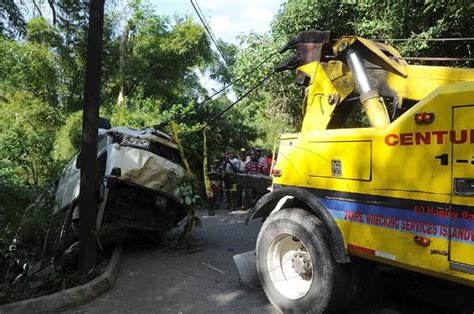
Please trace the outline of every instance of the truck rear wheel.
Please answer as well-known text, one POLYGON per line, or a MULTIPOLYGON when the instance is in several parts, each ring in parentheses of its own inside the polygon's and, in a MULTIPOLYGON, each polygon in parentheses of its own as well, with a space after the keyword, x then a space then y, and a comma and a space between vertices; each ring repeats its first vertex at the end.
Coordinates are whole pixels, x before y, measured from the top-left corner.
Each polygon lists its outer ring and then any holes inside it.
POLYGON ((346 271, 334 260, 330 252, 326 239, 323 234, 323 226, 320 220, 310 212, 296 208, 288 208, 271 215, 264 223, 257 239, 257 268, 261 284, 270 302, 283 313, 317 313, 338 311, 340 305, 345 304, 346 293, 344 293, 344 286, 347 281, 346 271))

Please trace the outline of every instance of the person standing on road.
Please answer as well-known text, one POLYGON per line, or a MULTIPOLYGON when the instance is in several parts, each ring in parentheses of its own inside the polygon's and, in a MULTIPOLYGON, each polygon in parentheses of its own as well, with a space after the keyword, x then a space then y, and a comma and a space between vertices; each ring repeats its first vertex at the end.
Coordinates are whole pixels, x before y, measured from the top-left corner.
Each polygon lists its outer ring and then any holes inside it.
MULTIPOLYGON (((246 174, 255 175, 264 174, 265 164, 260 161, 255 151, 251 149, 250 154, 250 159, 245 166, 245 170, 246 174)), ((244 198, 243 202, 245 208, 252 208, 258 198, 256 191, 253 187, 244 187, 244 198)))
MULTIPOLYGON (((216 179, 210 181, 212 191, 212 195, 208 200, 208 211, 209 215, 214 215, 214 212, 216 208, 217 210, 219 203, 224 200, 222 200, 222 188, 223 182, 220 180, 214 180, 216 179)), ((222 168, 222 164, 219 159, 215 159, 211 165, 210 168, 210 172, 216 174, 221 174, 223 169, 222 168)))
POLYGON ((265 174, 267 175, 271 175, 271 171, 273 160, 273 156, 272 151, 273 150, 269 149, 266 154, 266 159, 265 157, 266 165, 266 170, 265 174))
MULTIPOLYGON (((236 157, 233 151, 229 149, 226 153, 225 169, 225 173, 238 173, 239 171, 240 165, 240 161, 236 157)), ((229 181, 230 180, 225 180, 225 182, 226 196, 229 203, 229 207, 232 211, 234 209, 235 201, 235 194, 237 190, 237 186, 236 184, 229 181)))
MULTIPOLYGON (((246 155, 246 150, 245 148, 241 148, 239 154, 239 173, 245 173, 246 155)), ((242 185, 238 184, 237 187, 237 206, 241 208, 242 209, 244 208, 243 199, 243 189, 242 185)))
POLYGON ((258 156, 256 152, 256 151, 251 150, 253 151, 250 151, 250 159, 245 165, 245 173, 250 174, 264 174, 265 168, 265 162, 261 161, 258 156))
POLYGON ((266 159, 263 155, 262 157, 262 150, 259 148, 258 147, 255 151, 258 161, 263 164, 264 169, 262 174, 265 174, 267 169, 266 159))
POLYGON ((239 158, 240 163, 239 168, 239 173, 245 173, 245 165, 247 161, 246 149, 244 148, 242 148, 240 149, 239 158))
POLYGON ((236 158, 234 152, 230 150, 226 152, 226 159, 225 164, 226 162, 225 171, 228 173, 239 173, 240 163, 239 159, 236 158))

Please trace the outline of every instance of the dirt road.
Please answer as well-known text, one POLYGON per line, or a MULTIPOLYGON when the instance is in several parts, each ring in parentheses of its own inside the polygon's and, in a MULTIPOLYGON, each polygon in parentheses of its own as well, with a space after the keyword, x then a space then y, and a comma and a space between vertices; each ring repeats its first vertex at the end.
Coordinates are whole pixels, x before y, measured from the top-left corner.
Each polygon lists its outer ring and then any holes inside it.
POLYGON ((215 216, 207 216, 202 212, 203 227, 194 232, 190 247, 174 250, 156 246, 148 245, 137 248, 126 248, 124 252, 119 278, 111 291, 88 304, 72 311, 76 313, 107 313, 111 312, 122 313, 236 313, 276 313, 265 297, 263 291, 247 288, 239 283, 239 275, 232 259, 233 255, 253 249, 260 225, 257 221, 248 226, 244 225, 245 212, 217 210, 215 216))
MULTIPOLYGON (((207 216, 205 210, 198 213, 204 225, 195 231, 188 247, 176 249, 172 244, 146 245, 125 248, 119 277, 113 289, 85 306, 69 311, 76 313, 258 313, 277 313, 266 298, 262 290, 254 290, 239 283, 239 275, 232 259, 233 255, 254 249, 256 239, 261 223, 253 221, 248 227, 244 223, 246 212, 238 211, 217 210, 215 216, 207 216)), ((382 275, 378 272, 372 278, 366 294, 357 307, 350 310, 349 314, 444 313, 473 313, 474 305, 458 311, 459 306, 474 301, 472 297, 473 289, 409 273, 391 273, 382 275), (453 305, 455 309, 447 309, 446 305, 453 305), (440 301, 438 305, 433 305, 433 300, 440 301)), ((169 238, 177 237, 175 231, 169 238)))

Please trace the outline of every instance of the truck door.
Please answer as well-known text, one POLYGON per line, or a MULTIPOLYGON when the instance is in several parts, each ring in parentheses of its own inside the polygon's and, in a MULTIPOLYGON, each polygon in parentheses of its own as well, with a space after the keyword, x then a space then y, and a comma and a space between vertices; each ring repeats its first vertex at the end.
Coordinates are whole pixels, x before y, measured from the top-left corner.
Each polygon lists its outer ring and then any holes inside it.
POLYGON ((453 107, 453 126, 450 137, 452 148, 452 178, 453 188, 450 227, 450 268, 456 270, 468 273, 474 274, 474 127, 474 105, 453 107))

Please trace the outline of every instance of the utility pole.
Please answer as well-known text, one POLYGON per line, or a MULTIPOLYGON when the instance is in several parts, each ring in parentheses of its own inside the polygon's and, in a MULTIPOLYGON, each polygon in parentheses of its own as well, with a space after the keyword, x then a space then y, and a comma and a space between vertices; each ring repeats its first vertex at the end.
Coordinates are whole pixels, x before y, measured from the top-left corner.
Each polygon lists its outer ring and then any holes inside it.
POLYGON ((97 154, 98 124, 100 97, 100 90, 103 38, 104 6, 105 0, 90 0, 89 11, 89 23, 87 45, 87 54, 85 80, 83 103, 83 127, 81 147, 80 163, 81 175, 79 204, 80 224, 79 241, 80 245, 79 256, 79 269, 86 280, 88 272, 96 266, 97 252, 97 248, 96 237, 94 233, 96 221, 97 203, 96 195, 97 169, 97 154))

